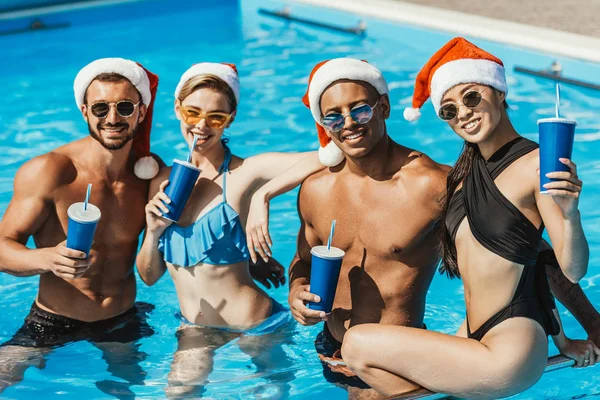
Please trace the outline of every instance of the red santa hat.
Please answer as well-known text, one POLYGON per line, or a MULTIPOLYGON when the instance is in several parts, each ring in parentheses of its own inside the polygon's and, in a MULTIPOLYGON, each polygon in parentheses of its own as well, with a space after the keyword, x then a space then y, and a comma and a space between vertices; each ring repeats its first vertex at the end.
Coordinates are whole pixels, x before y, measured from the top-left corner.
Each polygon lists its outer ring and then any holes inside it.
POLYGON ((74 91, 76 103, 80 109, 83 104, 85 94, 89 86, 98 75, 105 73, 114 73, 122 76, 131 82, 141 94, 142 102, 147 108, 145 118, 138 128, 136 135, 133 140, 133 148, 138 159, 135 164, 134 169, 135 175, 142 179, 151 179, 158 173, 159 167, 157 162, 150 154, 150 135, 154 102, 158 85, 158 76, 147 70, 138 63, 133 61, 120 58, 102 58, 94 61, 82 68, 77 75, 74 82, 74 91))
POLYGON ((455 85, 466 83, 475 83, 490 86, 506 94, 508 90, 507 86, 504 66, 501 60, 461 37, 456 37, 447 43, 433 55, 417 75, 411 108, 404 109, 404 118, 409 121, 415 121, 421 116, 420 109, 430 96, 436 113, 438 113, 444 94, 455 85))
POLYGON ((235 97, 237 103, 239 104, 239 95, 240 87, 239 78, 236 66, 234 64, 222 63, 213 63, 205 62, 196 64, 189 68, 181 77, 175 91, 175 97, 177 98, 181 90, 187 81, 196 76, 203 75, 212 75, 217 77, 224 81, 231 89, 235 97))
POLYGON ((388 86, 381 72, 372 65, 365 61, 351 58, 338 58, 333 60, 324 61, 316 65, 310 74, 308 88, 306 93, 303 98, 303 103, 309 108, 316 123, 319 141, 320 142, 319 157, 322 164, 329 167, 336 166, 344 160, 344 154, 335 144, 327 134, 321 124, 322 116, 320 102, 322 94, 330 85, 336 81, 344 79, 366 82, 375 88, 380 95, 388 94, 388 86))

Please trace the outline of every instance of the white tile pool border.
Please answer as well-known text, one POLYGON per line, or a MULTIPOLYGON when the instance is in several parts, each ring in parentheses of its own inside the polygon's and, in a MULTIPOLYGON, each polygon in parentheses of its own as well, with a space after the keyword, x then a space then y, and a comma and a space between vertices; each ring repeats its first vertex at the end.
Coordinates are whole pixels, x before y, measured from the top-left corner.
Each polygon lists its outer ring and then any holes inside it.
POLYGON ((391 21, 459 34, 540 51, 556 55, 600 63, 600 39, 587 36, 497 19, 398 1, 392 0, 292 0, 288 3, 301 3, 336 9, 355 14, 374 17, 391 21))
POLYGON ((11 11, 3 13, 0 13, 0 20, 6 20, 27 17, 36 17, 45 14, 49 14, 66 11, 76 10, 99 7, 124 3, 130 3, 143 1, 145 0, 105 0, 103 1, 95 1, 91 3, 87 2, 81 2, 52 6, 46 6, 33 8, 20 11, 11 11))

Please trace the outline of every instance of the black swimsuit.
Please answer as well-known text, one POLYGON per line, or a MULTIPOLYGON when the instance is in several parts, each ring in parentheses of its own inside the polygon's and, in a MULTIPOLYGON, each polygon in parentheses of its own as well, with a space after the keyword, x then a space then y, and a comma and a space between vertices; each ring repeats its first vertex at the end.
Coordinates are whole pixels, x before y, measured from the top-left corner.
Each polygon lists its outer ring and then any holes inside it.
POLYGON ((455 193, 451 200, 446 220, 446 226, 453 240, 461 222, 466 215, 473 236, 482 246, 494 253, 512 262, 525 265, 512 300, 509 304, 491 317, 480 327, 471 334, 467 316, 467 330, 469 338, 481 340, 489 330, 505 320, 514 317, 527 317, 539 322, 547 334, 554 335, 561 331, 552 311, 555 306, 549 287, 545 270, 545 260, 539 251, 542 238, 543 224, 538 230, 500 191, 493 181, 514 161, 539 147, 536 143, 524 138, 520 137, 503 146, 486 162, 477 150, 470 173, 463 182, 463 188, 455 193))

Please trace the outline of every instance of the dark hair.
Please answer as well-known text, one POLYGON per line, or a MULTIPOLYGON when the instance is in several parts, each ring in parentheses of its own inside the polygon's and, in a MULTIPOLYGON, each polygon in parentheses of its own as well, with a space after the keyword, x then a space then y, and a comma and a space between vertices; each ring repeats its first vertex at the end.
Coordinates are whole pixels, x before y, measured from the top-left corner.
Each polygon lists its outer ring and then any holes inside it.
MULTIPOLYGON (((477 144, 475 144, 464 141, 463 148, 457 161, 447 177, 446 192, 442 216, 442 223, 445 224, 451 200, 458 186, 466 177, 469 174, 476 155, 479 151, 477 144)), ((457 254, 454 241, 444 224, 442 228, 442 262, 439 268, 439 273, 446 273, 449 278, 460 277, 457 261, 457 254)), ((503 100, 503 106, 506 111, 509 108, 508 103, 503 100)))
MULTIPOLYGON (((114 83, 125 81, 132 83, 127 78, 119 74, 115 73, 101 73, 94 78, 90 84, 94 81, 114 83)), ((84 104, 87 104, 87 91, 88 87, 85 91, 83 101, 84 104)), ((137 88, 132 84, 136 90, 138 94, 140 100, 142 100, 141 94, 137 88)))

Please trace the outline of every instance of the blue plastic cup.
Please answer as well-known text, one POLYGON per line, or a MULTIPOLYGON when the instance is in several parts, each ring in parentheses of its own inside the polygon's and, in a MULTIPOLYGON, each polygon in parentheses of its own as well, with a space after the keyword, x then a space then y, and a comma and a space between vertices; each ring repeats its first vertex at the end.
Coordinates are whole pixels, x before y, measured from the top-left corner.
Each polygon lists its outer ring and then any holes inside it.
POLYGON ((343 259, 345 252, 338 248, 331 246, 329 251, 325 245, 316 246, 311 249, 312 258, 311 265, 310 292, 320 297, 320 302, 314 303, 309 303, 309 308, 315 310, 323 311, 327 313, 331 312, 334 300, 343 259))
POLYGON ((172 200, 169 204, 165 204, 169 211, 163 215, 163 217, 174 222, 178 221, 182 213, 201 171, 202 170, 188 162, 174 159, 169 179, 169 183, 165 190, 165 194, 172 200))
POLYGON ((543 185, 556 180, 546 177, 546 174, 552 172, 569 171, 569 167, 559 161, 559 158, 564 158, 571 159, 573 146, 576 123, 575 121, 559 118, 538 119, 540 163, 540 193, 548 193, 543 185))
POLYGON ((101 215, 99 208, 90 203, 86 204, 88 209, 84 210, 84 202, 79 202, 71 205, 68 209, 68 225, 66 247, 72 249, 82 251, 88 258, 97 225, 101 215))

